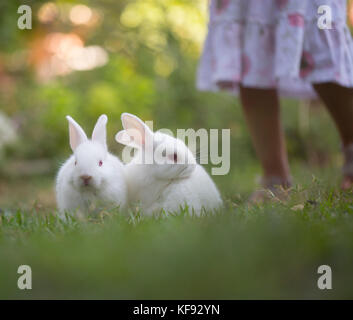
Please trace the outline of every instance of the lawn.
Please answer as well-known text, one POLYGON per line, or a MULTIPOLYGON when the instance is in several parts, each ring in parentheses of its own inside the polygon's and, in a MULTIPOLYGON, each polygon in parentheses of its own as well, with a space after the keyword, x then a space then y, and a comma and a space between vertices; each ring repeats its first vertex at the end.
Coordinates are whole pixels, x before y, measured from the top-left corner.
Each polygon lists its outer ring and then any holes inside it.
POLYGON ((228 184, 221 184, 222 178, 216 179, 225 199, 225 208, 217 215, 208 215, 198 218, 185 215, 146 218, 131 210, 127 212, 103 212, 83 218, 69 217, 65 220, 59 219, 55 212, 52 177, 30 178, 25 181, 9 181, 2 190, 0 198, 2 205, 0 220, 0 299, 17 298, 51 298, 178 299, 206 299, 335 298, 353 298, 353 209, 352 192, 342 193, 338 187, 339 176, 337 168, 315 169, 294 165, 295 186, 287 203, 274 202, 261 206, 248 207, 246 199, 253 185, 253 168, 233 173, 235 181, 228 184), (32 290, 22 291, 17 288, 17 267, 24 264, 31 265, 33 278, 32 290), (318 290, 318 267, 324 264, 332 268, 332 290, 318 290), (234 182, 234 189, 228 188, 234 182))

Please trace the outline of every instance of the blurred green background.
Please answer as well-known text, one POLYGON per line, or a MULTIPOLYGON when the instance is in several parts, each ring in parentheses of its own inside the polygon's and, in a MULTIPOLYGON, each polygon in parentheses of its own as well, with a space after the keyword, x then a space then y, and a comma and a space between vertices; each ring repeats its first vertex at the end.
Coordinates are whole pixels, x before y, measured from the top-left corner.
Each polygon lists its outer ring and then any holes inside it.
MULTIPOLYGON (((195 75, 199 56, 207 29, 207 0, 154 0, 118 1, 112 0, 90 1, 14 1, 1 1, 0 8, 0 107, 2 114, 10 118, 16 140, 9 136, 8 143, 1 143, 0 190, 0 207, 10 205, 11 185, 15 185, 18 193, 23 188, 23 196, 17 206, 26 203, 26 182, 33 180, 31 187, 36 186, 36 177, 46 175, 52 180, 59 165, 70 153, 65 115, 70 114, 90 133, 99 114, 106 113, 109 117, 109 145, 112 151, 120 154, 121 149, 113 139, 114 135, 121 127, 120 116, 121 112, 132 112, 146 120, 153 120, 155 128, 220 128, 231 128, 231 171, 227 176, 215 177, 224 195, 231 196, 239 192, 249 192, 255 185, 255 178, 260 172, 237 98, 224 94, 198 92, 195 87, 195 75), (17 8, 22 4, 30 4, 33 14, 33 30, 21 30, 17 28, 17 8), (252 172, 240 187, 238 174, 252 172)), ((341 162, 338 136, 330 119, 319 103, 283 100, 283 117, 290 159, 306 166, 338 166, 341 162)), ((46 205, 53 205, 53 194, 42 192, 30 194, 46 205)))
POLYGON ((352 231, 352 193, 341 194, 338 190, 342 160, 338 135, 331 120, 319 101, 282 100, 282 114, 292 170, 296 184, 289 204, 278 203, 249 209, 246 204, 247 197, 256 186, 256 179, 261 173, 243 117, 238 99, 227 94, 200 92, 195 89, 195 74, 205 35, 208 14, 206 0, 166 0, 26 1, 0 1, 0 297, 41 298, 270 298, 352 298, 353 282, 352 231), (141 221, 132 214, 127 221, 115 213, 107 213, 81 221, 74 218, 65 224, 55 214, 54 178, 59 166, 70 154, 66 116, 70 114, 90 133, 99 114, 106 113, 109 117, 108 128, 109 148, 119 156, 121 149, 113 139, 115 133, 121 129, 120 116, 121 112, 131 112, 146 120, 154 120, 154 128, 206 128, 231 129, 231 169, 228 175, 214 177, 226 203, 226 209, 223 216, 200 219, 181 217, 141 221), (317 267, 325 263, 334 265, 334 290, 327 292, 316 289, 317 267), (21 293, 16 286, 18 264, 31 264, 34 271, 33 291, 21 293), (18 8, 22 4, 30 4, 33 14, 33 30, 21 30, 17 28, 18 8))

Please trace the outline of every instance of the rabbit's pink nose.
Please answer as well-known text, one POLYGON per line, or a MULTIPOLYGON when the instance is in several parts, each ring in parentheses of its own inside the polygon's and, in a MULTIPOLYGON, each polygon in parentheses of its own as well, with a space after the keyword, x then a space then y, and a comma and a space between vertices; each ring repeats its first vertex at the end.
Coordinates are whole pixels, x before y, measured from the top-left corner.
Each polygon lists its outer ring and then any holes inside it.
POLYGON ((83 180, 84 185, 86 185, 86 187, 89 183, 92 177, 92 176, 87 175, 83 175, 79 177, 83 180))

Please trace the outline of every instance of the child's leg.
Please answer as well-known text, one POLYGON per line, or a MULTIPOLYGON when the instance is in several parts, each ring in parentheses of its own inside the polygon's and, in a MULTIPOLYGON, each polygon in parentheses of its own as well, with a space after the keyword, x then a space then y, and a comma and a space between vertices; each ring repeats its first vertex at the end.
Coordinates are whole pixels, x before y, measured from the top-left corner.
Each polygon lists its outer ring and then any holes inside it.
POLYGON ((264 173, 264 179, 270 179, 275 176, 281 180, 284 187, 288 186, 290 179, 289 168, 284 136, 280 119, 280 107, 276 89, 260 89, 240 87, 240 96, 245 116, 250 132, 256 153, 261 162, 264 173))
MULTIPOLYGON (((321 84, 315 84, 314 88, 320 97, 322 99, 330 114, 334 120, 339 132, 342 142, 343 148, 353 143, 353 89, 349 88, 346 88, 334 83, 323 83, 321 84)), ((342 189, 348 189, 352 187, 353 183, 353 174, 349 175, 345 175, 342 184, 342 189)))

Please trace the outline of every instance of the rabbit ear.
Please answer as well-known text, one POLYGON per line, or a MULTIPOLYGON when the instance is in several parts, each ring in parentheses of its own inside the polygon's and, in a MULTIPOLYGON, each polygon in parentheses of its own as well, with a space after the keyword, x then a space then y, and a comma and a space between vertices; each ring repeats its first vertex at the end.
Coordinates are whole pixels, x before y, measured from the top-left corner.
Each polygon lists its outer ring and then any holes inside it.
POLYGON ((95 141, 101 143, 105 148, 107 147, 106 142, 106 126, 108 119, 106 115, 104 114, 99 117, 95 126, 93 130, 92 137, 92 141, 95 141))
POLYGON ((128 145, 136 147, 141 147, 145 146, 147 141, 153 141, 153 132, 142 120, 135 116, 131 114, 127 113, 123 113, 121 117, 122 123, 125 130, 119 132, 116 136, 116 140, 121 143, 126 144, 127 139, 126 135, 130 136, 129 137, 129 141, 128 145))
POLYGON ((74 119, 69 116, 66 116, 67 121, 68 119, 69 125, 69 130, 70 144, 72 151, 76 151, 74 150, 82 143, 86 141, 87 141, 87 137, 84 131, 81 127, 74 119))

